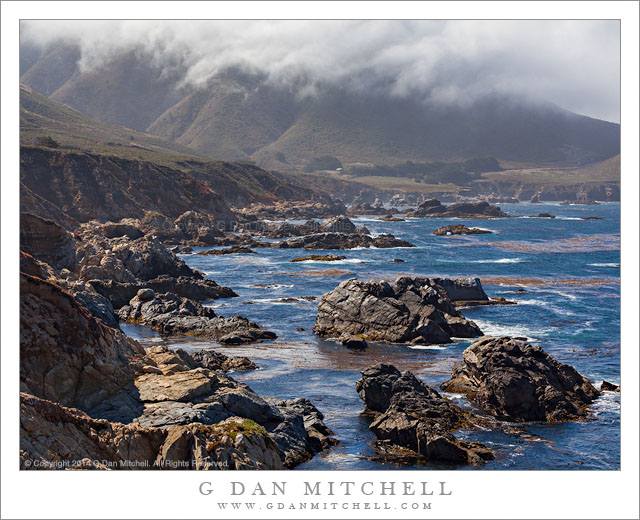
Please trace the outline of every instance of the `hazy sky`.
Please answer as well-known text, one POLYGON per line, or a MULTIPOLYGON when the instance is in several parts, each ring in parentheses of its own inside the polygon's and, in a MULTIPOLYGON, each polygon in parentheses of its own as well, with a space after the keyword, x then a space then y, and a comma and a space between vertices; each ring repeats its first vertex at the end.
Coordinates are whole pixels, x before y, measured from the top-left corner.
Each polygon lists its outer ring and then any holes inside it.
POLYGON ((149 54, 158 65, 169 68, 180 62, 186 69, 184 83, 200 85, 219 71, 231 65, 265 73, 272 82, 293 85, 304 95, 311 95, 324 84, 338 84, 357 89, 381 88, 394 96, 415 96, 439 102, 468 102, 483 94, 497 92, 550 101, 574 112, 619 123, 620 53, 620 34, 618 21, 246 21, 24 21, 21 26, 21 39, 41 45, 60 38, 77 42, 82 48, 81 68, 98 67, 115 54, 134 48, 149 54))

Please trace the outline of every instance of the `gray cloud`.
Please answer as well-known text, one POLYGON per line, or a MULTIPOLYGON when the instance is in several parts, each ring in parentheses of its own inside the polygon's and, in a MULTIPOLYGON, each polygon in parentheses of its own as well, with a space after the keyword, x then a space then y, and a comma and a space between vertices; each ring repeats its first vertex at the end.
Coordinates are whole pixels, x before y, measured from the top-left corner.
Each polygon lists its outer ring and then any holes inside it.
POLYGON ((171 68, 178 64, 186 70, 183 83, 199 87, 220 71, 231 66, 265 74, 270 82, 294 86, 301 95, 312 94, 324 84, 337 84, 356 89, 383 88, 393 96, 417 96, 438 102, 470 102, 481 95, 496 92, 549 101, 575 112, 610 121, 619 122, 620 52, 620 34, 618 21, 245 21, 23 21, 21 27, 21 41, 42 46, 61 38, 81 45, 80 68, 87 69, 98 67, 123 51, 136 49, 148 56, 160 67, 171 68))

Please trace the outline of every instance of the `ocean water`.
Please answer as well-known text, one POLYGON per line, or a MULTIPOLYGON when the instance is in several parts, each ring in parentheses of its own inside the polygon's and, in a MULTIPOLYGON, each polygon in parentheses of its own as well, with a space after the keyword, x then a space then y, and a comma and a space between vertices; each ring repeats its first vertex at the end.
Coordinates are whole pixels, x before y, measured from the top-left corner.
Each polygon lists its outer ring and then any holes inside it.
MULTIPOLYGON (((258 255, 200 256, 193 254, 180 256, 191 266, 222 285, 231 286, 240 297, 209 302, 220 316, 243 315, 278 334, 277 340, 256 345, 220 348, 225 354, 250 356, 261 368, 257 371, 231 374, 262 395, 283 398, 306 397, 325 415, 325 420, 341 444, 300 466, 299 470, 425 469, 425 465, 401 465, 375 460, 368 419, 360 415, 363 405, 354 387, 362 369, 381 360, 409 370, 435 388, 448 377, 453 363, 460 360, 469 340, 427 348, 372 344, 364 351, 354 351, 314 336, 311 330, 316 316, 317 301, 281 301, 285 298, 318 297, 348 278, 392 280, 401 275, 429 275, 447 277, 479 277, 488 295, 516 301, 518 305, 479 307, 461 310, 466 317, 475 321, 487 335, 526 336, 560 361, 571 365, 598 385, 603 380, 620 384, 620 205, 616 203, 582 206, 524 203, 499 205, 506 213, 524 217, 492 220, 446 219, 410 219, 404 222, 378 222, 374 216, 353 219, 357 225, 366 225, 374 234, 388 232, 417 244, 418 248, 370 249, 325 252, 347 256, 344 261, 290 263, 291 259, 311 253, 303 250, 257 249, 258 255), (492 230, 495 234, 485 235, 438 237, 430 233, 439 226, 458 223, 492 230), (525 217, 542 211, 558 216, 554 219, 525 217), (586 216, 599 216, 603 220, 581 220, 586 216), (397 257, 405 263, 391 262, 397 257)), ((491 419, 487 427, 455 432, 461 438, 483 442, 494 450, 496 458, 481 468, 462 467, 466 470, 620 469, 620 394, 606 392, 593 404, 590 420, 557 424, 506 424, 491 419)), ((207 347, 211 342, 184 337, 162 338, 148 328, 126 325, 122 329, 145 343, 163 343, 188 349, 207 347)), ((473 408, 463 396, 447 395, 462 407, 473 408)))

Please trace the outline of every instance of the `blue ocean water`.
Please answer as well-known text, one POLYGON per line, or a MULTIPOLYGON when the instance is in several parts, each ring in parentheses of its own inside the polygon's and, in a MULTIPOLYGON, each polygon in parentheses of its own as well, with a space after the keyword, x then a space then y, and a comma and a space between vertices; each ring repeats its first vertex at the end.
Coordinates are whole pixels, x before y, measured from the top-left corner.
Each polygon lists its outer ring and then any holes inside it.
MULTIPOLYGON (((577 206, 546 204, 500 204, 504 212, 525 217, 491 220, 445 219, 410 219, 404 222, 381 222, 370 216, 353 219, 358 226, 364 224, 374 233, 389 232, 418 246, 414 248, 340 250, 346 261, 290 263, 293 258, 307 255, 310 251, 287 249, 257 249, 258 255, 199 256, 180 255, 189 264, 220 284, 232 287, 240 297, 210 302, 220 316, 243 315, 278 334, 278 340, 257 345, 221 348, 226 354, 250 356, 261 368, 257 371, 232 374, 262 395, 283 398, 306 397, 325 415, 325 421, 340 441, 340 445, 302 465, 297 469, 425 469, 424 465, 400 466, 375 460, 368 419, 359 415, 364 406, 354 388, 362 369, 381 360, 410 370, 435 388, 449 376, 453 363, 460 360, 469 340, 441 346, 414 348, 373 343, 364 351, 355 351, 315 337, 311 331, 315 319, 317 302, 298 298, 320 296, 347 278, 392 280, 401 275, 430 275, 448 277, 480 277, 489 296, 505 297, 518 305, 468 308, 461 311, 490 335, 525 336, 564 363, 570 364, 598 386, 602 380, 620 384, 620 207, 618 203, 577 206), (493 230, 491 235, 437 237, 430 233, 439 226, 458 223, 493 230), (557 216, 553 219, 526 217, 543 211, 557 216), (598 216, 603 220, 581 220, 587 216, 598 216), (391 262, 397 257, 405 263, 391 262)), ((456 432, 460 437, 485 443, 494 450, 496 458, 481 469, 620 469, 620 394, 606 392, 593 404, 591 420, 548 425, 490 422, 490 427, 456 432)), ((188 349, 208 346, 208 342, 191 338, 164 339, 148 329, 124 325, 124 331, 146 342, 163 342, 188 349)), ((462 406, 472 407, 462 396, 447 395, 462 406)), ((336 252, 312 251, 319 254, 336 252)))

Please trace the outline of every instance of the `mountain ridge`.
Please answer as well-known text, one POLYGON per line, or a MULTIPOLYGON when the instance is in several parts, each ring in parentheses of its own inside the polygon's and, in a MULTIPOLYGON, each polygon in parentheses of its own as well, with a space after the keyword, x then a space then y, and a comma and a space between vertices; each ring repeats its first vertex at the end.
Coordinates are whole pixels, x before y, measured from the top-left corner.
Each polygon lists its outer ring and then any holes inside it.
POLYGON ((184 86, 180 81, 180 63, 166 74, 139 52, 123 54, 97 68, 82 71, 72 63, 77 55, 68 48, 56 51, 55 47, 42 52, 36 61, 33 56, 26 58, 22 78, 32 89, 45 84, 50 90, 61 81, 61 69, 69 77, 49 95, 53 99, 65 103, 102 123, 123 125, 146 131, 188 147, 207 157, 229 160, 251 160, 263 167, 285 171, 303 171, 309 162, 320 156, 334 156, 344 163, 370 162, 376 164, 392 164, 407 161, 456 161, 491 155, 508 165, 536 165, 577 166, 604 160, 620 152, 620 125, 575 114, 547 103, 535 103, 511 97, 487 96, 465 106, 424 104, 420 99, 390 97, 372 92, 359 92, 337 86, 326 86, 314 95, 304 97, 292 87, 275 85, 262 75, 231 69, 221 72, 202 88, 184 86), (50 62, 63 60, 64 66, 53 68, 50 62))

